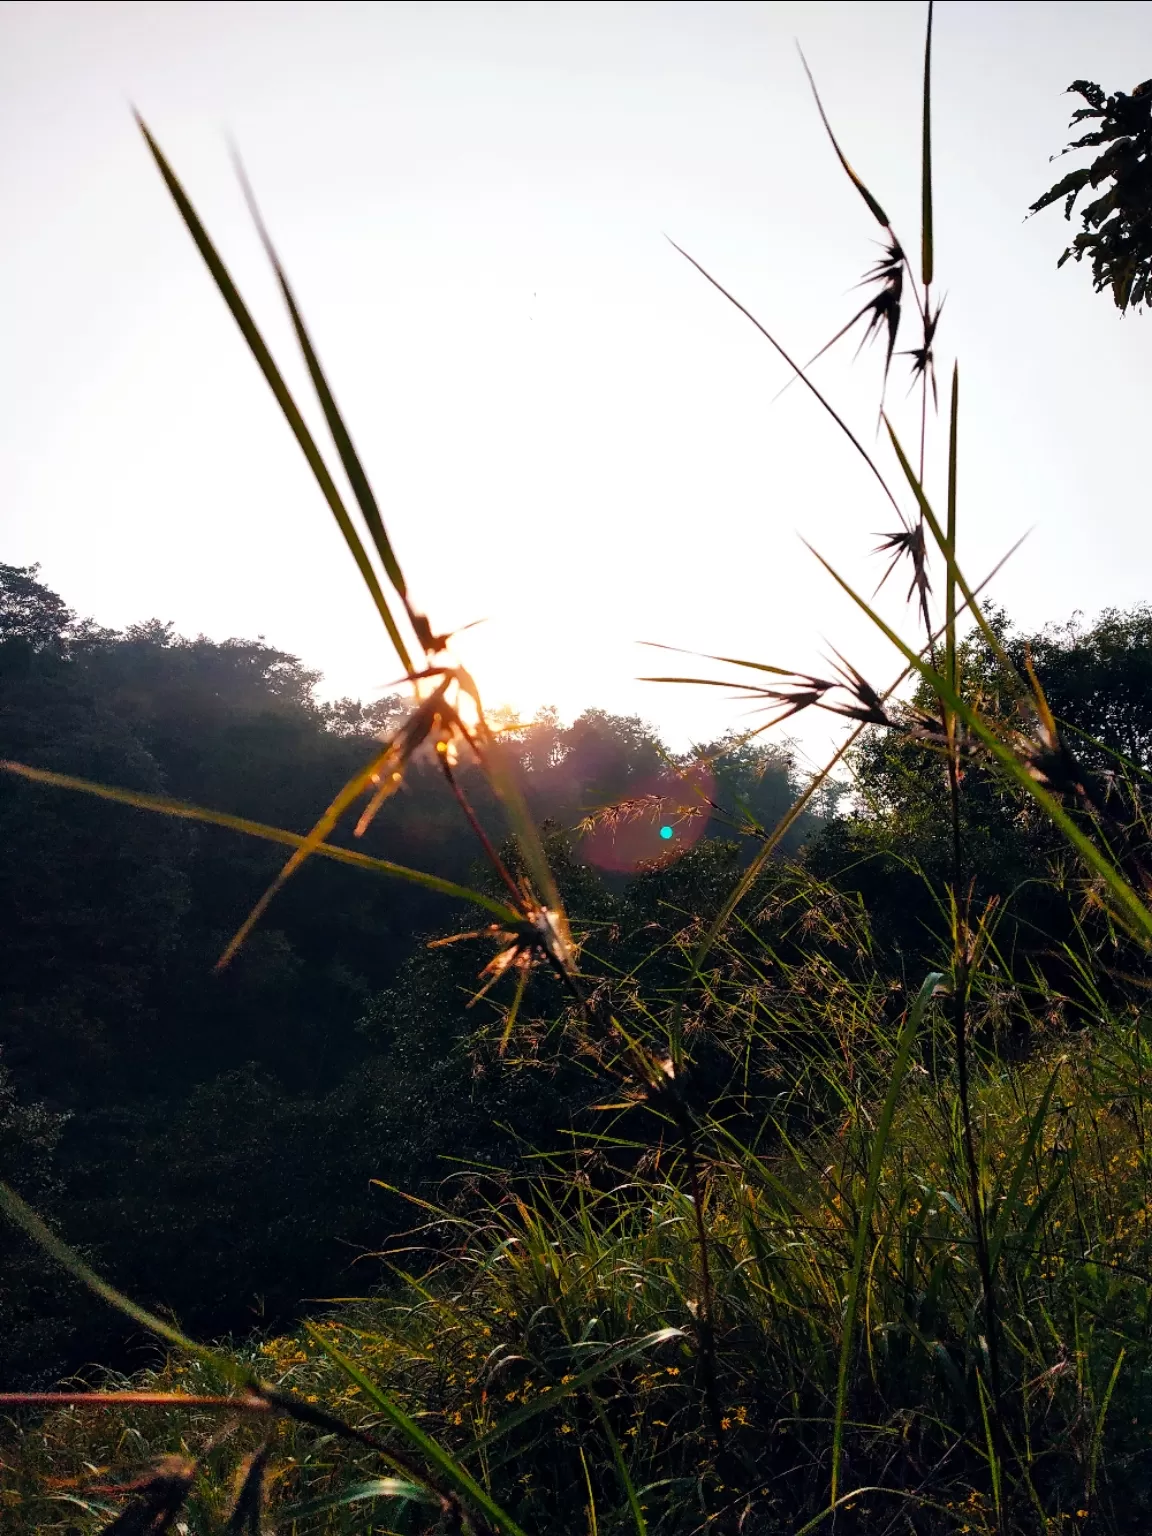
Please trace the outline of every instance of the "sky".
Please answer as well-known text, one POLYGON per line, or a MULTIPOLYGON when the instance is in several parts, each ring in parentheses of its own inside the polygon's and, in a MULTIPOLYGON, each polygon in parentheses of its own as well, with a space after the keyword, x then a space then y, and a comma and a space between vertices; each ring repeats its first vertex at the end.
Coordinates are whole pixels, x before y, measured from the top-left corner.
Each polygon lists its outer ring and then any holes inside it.
MULTIPOLYGON (((228 156, 235 140, 367 469, 415 598, 439 630, 484 620, 457 642, 491 706, 611 709, 652 719, 676 747, 758 721, 722 691, 637 682, 693 663, 639 647, 640 640, 822 671, 833 645, 879 686, 899 671, 895 656, 816 562, 805 539, 870 594, 884 568, 870 552, 894 515, 859 457, 800 386, 774 400, 789 373, 767 342, 668 243, 685 248, 803 359, 853 314, 878 232, 824 137, 796 46, 802 45, 843 148, 913 249, 917 241, 923 5, 916 3, 242 3, 0 3, 0 473, 0 561, 29 564, 79 612, 116 627, 158 616, 186 634, 262 636, 324 671, 324 693, 376 696, 398 668, 325 503, 168 198, 130 115, 140 109, 199 209, 327 451, 328 443, 228 156)), ((1152 413, 1152 316, 1121 317, 1080 268, 1054 265, 1070 231, 1056 209, 1025 223, 1026 207, 1056 178, 1076 77, 1127 90, 1152 72, 1152 3, 938 3, 933 114, 940 371, 961 366, 960 554, 977 581, 1023 533, 1028 542, 988 590, 1025 628, 1150 597, 1147 437, 1152 413)), ((894 466, 875 435, 882 357, 844 342, 813 373, 887 471, 894 466)), ((917 418, 898 359, 888 401, 910 438, 917 418)), ((819 757, 834 733, 828 720, 800 725, 803 752, 819 757)), ((888 619, 915 629, 894 580, 879 597, 888 619)), ((938 425, 931 488, 942 497, 938 425)))

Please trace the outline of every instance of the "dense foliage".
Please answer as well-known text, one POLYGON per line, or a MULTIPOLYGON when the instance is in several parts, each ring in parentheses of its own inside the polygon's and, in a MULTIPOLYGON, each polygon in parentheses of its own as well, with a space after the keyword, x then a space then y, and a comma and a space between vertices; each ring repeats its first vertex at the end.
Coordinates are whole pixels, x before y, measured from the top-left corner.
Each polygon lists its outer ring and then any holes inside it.
MULTIPOLYGON (((360 1250, 377 1246, 397 1218, 370 1178, 411 1184, 439 1175, 443 1151, 498 1157, 509 1117, 529 1141, 555 1123, 556 1101, 494 1067, 477 1080, 468 1043, 488 1011, 466 1009, 489 950, 471 943, 425 952, 419 940, 459 924, 458 909, 444 897, 314 861, 286 889, 231 966, 213 970, 226 941, 280 863, 276 850, 222 829, 189 825, 7 779, 0 780, 0 898, 6 954, 0 985, 0 1123, 6 1178, 53 1212, 63 1229, 129 1290, 211 1333, 285 1316, 305 1297, 369 1284, 376 1271, 349 1269, 360 1250), (446 1096, 465 1106, 447 1142, 434 1108, 446 1096)), ((155 621, 117 633, 80 621, 29 570, 0 565, 0 757, 205 804, 301 831, 404 711, 399 700, 318 702, 316 674, 264 642, 185 640, 155 621)), ((590 711, 566 728, 551 714, 505 738, 536 815, 579 840, 578 825, 605 802, 661 790, 666 753, 642 723, 590 711)), ((49 1376, 93 1358, 124 1358, 116 1324, 72 1294, 50 1297, 8 1280, 1 1286, 5 1377, 49 1376)), ((476 849, 433 773, 418 769, 361 842, 370 853, 466 878, 476 849)), ((775 821, 792 795, 788 757, 720 743, 713 750, 717 791, 747 824, 775 821)), ((611 907, 626 875, 579 865, 565 879, 580 886, 586 916, 611 907)), ((658 854, 658 827, 645 815, 633 859, 658 854)), ((712 834, 733 833, 705 807, 712 834)))
POLYGON ((1070 127, 1087 120, 1098 125, 1070 144, 1064 153, 1089 148, 1103 149, 1091 165, 1069 172, 1031 206, 1034 213, 1064 198, 1066 219, 1070 220, 1082 192, 1100 193, 1080 209, 1082 228, 1060 258, 1059 266, 1069 259, 1091 259, 1095 291, 1111 290, 1115 305, 1122 311, 1152 302, 1152 80, 1146 80, 1128 93, 1118 91, 1108 96, 1097 83, 1077 79, 1069 88, 1088 103, 1073 114, 1070 127))

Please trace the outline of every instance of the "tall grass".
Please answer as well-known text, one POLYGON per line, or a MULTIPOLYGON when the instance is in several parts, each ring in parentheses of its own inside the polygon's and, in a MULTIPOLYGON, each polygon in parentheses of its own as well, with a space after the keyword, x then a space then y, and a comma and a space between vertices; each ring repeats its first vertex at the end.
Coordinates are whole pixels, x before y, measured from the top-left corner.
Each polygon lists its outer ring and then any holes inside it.
MULTIPOLYGON (((858 585, 816 556, 894 647, 899 677, 877 687, 843 659, 825 675, 716 656, 775 723, 810 708, 914 740, 947 786, 951 864, 942 894, 949 943, 933 966, 906 977, 885 973, 858 903, 771 859, 789 825, 849 748, 844 746, 777 828, 755 828, 761 848, 730 894, 695 910, 665 910, 648 956, 626 965, 592 933, 572 936, 541 844, 470 679, 415 602, 281 264, 256 216, 356 509, 354 517, 196 212, 152 135, 140 125, 163 179, 336 518, 413 692, 409 716, 303 836, 9 763, 9 771, 289 843, 294 852, 222 957, 226 961, 305 857, 330 856, 444 890, 482 909, 496 949, 481 986, 513 980, 497 1048, 514 1045, 542 970, 560 983, 552 1039, 604 1080, 595 1116, 574 1127, 570 1152, 540 1154, 532 1178, 470 1168, 447 1180, 442 1204, 413 1198, 414 1227, 389 1253, 394 1283, 287 1338, 208 1350, 111 1290, 6 1190, 4 1208, 62 1264, 174 1349, 148 1379, 7 1400, 24 1429, 0 1498, 14 1529, 353 1532, 438 1529, 483 1533, 875 1530, 1036 1532, 1134 1528, 1152 1513, 1146 1464, 1152 1428, 1148 1134, 1152 1127, 1152 1056, 1140 1010, 1107 1004, 1090 953, 1068 952, 1089 1029, 1068 1027, 1069 998, 1007 976, 997 951, 997 911, 973 907, 961 812, 966 771, 976 760, 1059 826, 1110 916, 1143 945, 1152 933, 1142 874, 1139 802, 1107 802, 1061 736, 1034 673, 1012 666, 959 560, 959 369, 951 368, 942 495, 925 483, 929 436, 936 420, 940 308, 933 243, 930 6, 924 64, 919 264, 842 150, 817 99, 834 151, 885 240, 868 301, 828 346, 858 326, 883 339, 885 385, 907 331, 920 441, 909 455, 881 402, 882 449, 870 450, 802 366, 794 374, 881 485, 898 522, 881 547, 909 583, 909 632, 897 632, 858 585), (420 751, 433 753, 501 896, 350 853, 329 838, 357 808, 360 831, 420 751), (964 685, 964 624, 974 625, 1001 667, 1011 711, 990 711, 964 685), (454 766, 461 753, 488 778, 513 840, 482 823, 454 766), (1028 1023, 1033 1047, 1021 1062, 997 1048, 1007 1016, 1028 1023), (917 704, 899 702, 907 678, 918 684, 917 704)), ((703 275, 791 362, 774 335, 706 271, 703 275)))

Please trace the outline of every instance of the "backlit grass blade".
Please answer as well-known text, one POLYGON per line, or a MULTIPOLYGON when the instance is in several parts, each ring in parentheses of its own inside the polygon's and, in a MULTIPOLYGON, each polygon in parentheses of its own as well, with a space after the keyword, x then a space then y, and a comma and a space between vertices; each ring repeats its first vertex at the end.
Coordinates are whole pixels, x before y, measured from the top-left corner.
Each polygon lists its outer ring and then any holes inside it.
POLYGON ((349 482, 383 565, 398 595, 407 602, 406 583, 384 526, 377 502, 348 430, 340 413, 300 313, 295 296, 263 220, 245 172, 237 156, 235 164, 250 211, 284 297, 308 370, 349 482))
POLYGON ((802 51, 798 51, 823 124, 839 161, 846 174, 859 193, 876 220, 886 231, 890 231, 891 227, 886 213, 847 160, 836 138, 826 114, 812 74, 802 51))
POLYGON ((346 783, 255 905, 229 943, 217 963, 217 970, 225 967, 241 946, 278 891, 311 854, 315 852, 335 828, 344 812, 372 785, 375 776, 392 755, 393 748, 390 742, 365 768, 346 783))
POLYGON ((847 1391, 864 1259, 884 1163, 884 1156, 898 1099, 908 1067, 914 1042, 926 1008, 936 987, 942 979, 942 973, 930 972, 908 1012, 899 1036, 888 1088, 873 1136, 865 1193, 858 1214, 858 1225, 853 1247, 853 1258, 846 1297, 834 1412, 830 1502, 835 1506, 838 1495, 847 1391))
POLYGON ((412 671, 411 660, 368 555, 313 438, 256 325, 190 201, 140 114, 135 118, 166 185, 227 306, 272 391, 339 526, 406 673, 412 671))
POLYGON ((521 1527, 499 1506, 462 1465, 425 1432, 409 1415, 360 1370, 358 1366, 328 1341, 314 1325, 306 1323, 307 1331, 319 1346, 361 1391, 365 1397, 426 1459, 455 1490, 510 1536, 526 1536, 521 1527))
POLYGON ((921 211, 922 281, 926 289, 933 282, 934 268, 932 149, 931 122, 931 58, 934 3, 929 0, 926 33, 923 76, 922 137, 922 207, 921 211))
MULTIPOLYGON (((33 782, 69 789, 132 807, 222 827, 299 850, 307 844, 307 838, 283 829, 153 794, 111 786, 10 761, 0 761, 0 769, 33 782)), ((387 875, 481 907, 505 923, 515 924, 521 921, 520 915, 510 907, 481 892, 445 879, 322 841, 310 849, 311 853, 337 862, 387 875)))

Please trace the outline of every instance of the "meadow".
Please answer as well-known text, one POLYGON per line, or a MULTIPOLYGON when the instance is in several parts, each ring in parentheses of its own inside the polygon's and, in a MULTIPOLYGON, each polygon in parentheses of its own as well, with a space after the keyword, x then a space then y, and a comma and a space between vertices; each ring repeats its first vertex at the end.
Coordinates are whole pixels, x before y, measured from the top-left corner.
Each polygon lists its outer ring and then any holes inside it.
MULTIPOLYGON (((785 361, 891 505, 878 566, 859 582, 815 550, 829 577, 891 642, 891 676, 867 679, 844 657, 815 674, 777 659, 679 658, 654 683, 728 688, 761 711, 752 732, 680 758, 649 744, 660 789, 629 793, 627 775, 575 825, 542 816, 529 726, 498 727, 408 582, 286 274, 248 194, 350 495, 345 496, 176 174, 143 122, 146 146, 347 542, 410 691, 386 719, 326 725, 356 762, 309 831, 191 802, 157 786, 35 762, 5 762, 11 792, 78 804, 143 838, 185 825, 276 850, 265 891, 216 953, 227 974, 320 864, 355 866, 362 883, 397 882, 449 904, 367 1017, 383 1032, 376 1077, 339 1079, 348 1138, 373 1098, 390 1099, 389 1136, 419 1123, 427 1154, 381 1180, 397 1217, 379 1256, 387 1278, 367 1294, 316 1302, 303 1322, 206 1344, 108 1278, 7 1184, 0 1202, 35 1250, 162 1348, 148 1368, 6 1394, 0 1522, 13 1531, 247 1533, 532 1533, 1113 1532, 1143 1529, 1152 1515, 1151 1052, 1147 1006, 1152 879, 1146 806, 1152 621, 1147 609, 1024 637, 988 602, 996 575, 963 564, 960 368, 945 360, 933 222, 930 7, 924 65, 920 233, 903 241, 815 108, 882 241, 860 312, 832 337, 878 341, 886 387, 913 386, 913 432, 905 440, 880 401, 879 422, 854 430, 802 364, 709 272, 699 271, 785 361), (379 818, 402 818, 406 783, 437 799, 472 851, 448 871, 365 852, 379 818), (852 723, 841 749, 806 782, 757 733, 821 709, 852 723), (629 879, 597 878, 579 859, 590 837, 623 843, 642 831, 629 879), (902 629, 881 616, 871 587, 888 579, 909 594, 902 629), (471 1124, 500 1122, 500 1137, 467 1143, 471 1124)), ((1114 179, 1072 250, 1123 310, 1144 303, 1149 263, 1108 225, 1149 165, 1151 91, 1109 98, 1081 90, 1108 164, 1060 184, 1037 207, 1114 179)), ((259 1129, 263 1101, 249 1090, 234 1135, 259 1129)))

